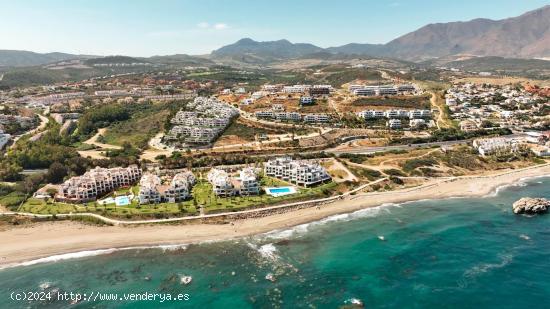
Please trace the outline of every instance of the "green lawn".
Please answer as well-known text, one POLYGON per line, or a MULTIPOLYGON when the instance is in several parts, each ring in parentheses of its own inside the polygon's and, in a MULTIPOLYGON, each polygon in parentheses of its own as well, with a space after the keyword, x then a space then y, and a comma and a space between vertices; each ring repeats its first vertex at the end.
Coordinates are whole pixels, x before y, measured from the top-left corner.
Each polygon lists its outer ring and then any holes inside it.
MULTIPOLYGON (((272 205, 280 203, 327 197, 335 192, 337 185, 333 182, 310 188, 298 188, 298 194, 279 197, 273 197, 266 194, 255 196, 238 196, 226 198, 216 197, 213 192, 211 184, 201 178, 193 189, 193 198, 179 203, 167 203, 140 205, 135 199, 129 206, 101 205, 94 202, 82 204, 72 204, 40 200, 42 199, 29 198, 22 206, 20 211, 41 214, 55 214, 66 213, 91 212, 114 217, 159 217, 184 214, 189 215, 198 214, 198 208, 203 204, 205 213, 212 213, 272 205)), ((289 183, 269 177, 262 177, 261 186, 288 186, 289 183)), ((116 190, 118 194, 126 194, 130 188, 116 190)), ((139 187, 135 186, 131 189, 137 194, 139 187)))

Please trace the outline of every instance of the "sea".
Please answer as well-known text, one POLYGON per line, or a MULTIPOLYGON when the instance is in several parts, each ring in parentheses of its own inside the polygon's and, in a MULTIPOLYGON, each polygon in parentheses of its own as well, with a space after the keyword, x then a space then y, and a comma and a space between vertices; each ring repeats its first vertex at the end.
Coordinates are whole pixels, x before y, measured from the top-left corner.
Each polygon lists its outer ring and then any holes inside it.
POLYGON ((511 209, 512 203, 524 196, 550 198, 550 178, 535 178, 518 182, 483 198, 452 198, 383 205, 290 228, 230 241, 143 248, 130 248, 83 252, 56 256, 0 270, 0 308, 319 308, 550 308, 550 215, 514 215, 511 209))

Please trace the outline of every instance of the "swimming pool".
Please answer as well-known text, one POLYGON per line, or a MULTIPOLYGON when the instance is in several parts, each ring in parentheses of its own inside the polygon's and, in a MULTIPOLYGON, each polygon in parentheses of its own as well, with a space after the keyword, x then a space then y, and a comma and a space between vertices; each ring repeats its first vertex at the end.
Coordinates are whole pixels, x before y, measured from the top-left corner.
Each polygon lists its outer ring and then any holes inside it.
POLYGON ((266 187, 265 189, 266 193, 270 195, 275 197, 287 195, 296 193, 296 188, 294 187, 289 187, 291 186, 287 187, 266 187))
POLYGON ((130 200, 128 196, 119 196, 115 198, 115 204, 118 206, 125 206, 130 204, 130 200))

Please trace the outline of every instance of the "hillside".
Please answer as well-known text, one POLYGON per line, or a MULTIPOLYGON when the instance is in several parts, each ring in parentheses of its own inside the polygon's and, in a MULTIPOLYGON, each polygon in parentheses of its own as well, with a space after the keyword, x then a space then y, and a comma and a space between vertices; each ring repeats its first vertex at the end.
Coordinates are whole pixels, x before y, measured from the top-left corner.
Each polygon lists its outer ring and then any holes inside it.
POLYGON ((309 54, 323 51, 323 49, 314 45, 305 43, 292 43, 287 40, 269 41, 261 42, 255 41, 249 38, 244 38, 232 44, 219 48, 211 53, 211 57, 215 59, 226 58, 237 60, 241 60, 243 62, 255 63, 268 62, 283 59, 295 58, 309 54))
POLYGON ((126 64, 139 63, 148 63, 148 61, 144 59, 140 58, 135 58, 126 56, 122 56, 119 55, 115 56, 111 56, 95 58, 86 60, 84 63, 88 65, 103 64, 109 64, 122 63, 126 64))
POLYGON ((528 12, 520 16, 499 20, 484 19, 480 18, 465 22, 455 22, 431 24, 397 38, 384 45, 362 44, 348 44, 343 46, 328 48, 332 53, 348 53, 369 54, 375 56, 384 56, 409 60, 418 61, 450 55, 459 54, 471 54, 481 56, 496 56, 512 58, 533 58, 550 57, 550 4, 539 9, 528 12))
POLYGON ((80 59, 88 57, 88 56, 63 53, 56 52, 50 53, 37 53, 29 51, 15 50, 0 50, 0 67, 18 67, 33 66, 42 65, 55 62, 66 60, 80 59))
POLYGON ((470 54, 478 56, 496 56, 510 58, 537 58, 550 57, 550 4, 539 9, 528 12, 520 16, 499 20, 493 20, 480 18, 464 22, 455 22, 430 24, 393 40, 386 44, 367 44, 353 43, 324 49, 311 44, 300 43, 294 44, 286 40, 260 42, 249 39, 243 39, 212 52, 211 56, 218 59, 228 58, 250 63, 256 63, 303 57, 317 53, 322 57, 327 58, 325 52, 336 54, 357 55, 366 55, 378 57, 386 57, 414 61, 420 61, 457 54, 470 54))
POLYGON ((169 65, 192 66, 207 66, 215 64, 213 61, 205 57, 193 56, 185 54, 174 54, 176 55, 154 56, 147 58, 148 61, 154 63, 169 65))
POLYGON ((476 57, 468 59, 451 61, 444 64, 445 66, 457 68, 467 71, 474 71, 478 72, 482 71, 495 72, 505 75, 518 75, 540 79, 545 79, 550 78, 550 61, 545 60, 533 59, 503 58, 503 57, 488 56, 490 57, 476 57))

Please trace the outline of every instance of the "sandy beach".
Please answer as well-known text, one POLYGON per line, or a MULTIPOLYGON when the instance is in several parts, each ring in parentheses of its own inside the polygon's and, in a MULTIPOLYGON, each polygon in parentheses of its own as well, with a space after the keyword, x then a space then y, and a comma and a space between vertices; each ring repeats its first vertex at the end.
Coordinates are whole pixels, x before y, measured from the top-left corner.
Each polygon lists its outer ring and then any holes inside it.
POLYGON ((165 225, 110 226, 102 227, 82 224, 72 221, 63 221, 31 224, 12 228, 0 232, 0 266, 10 266, 18 263, 60 254, 89 250, 141 246, 177 244, 186 244, 216 240, 224 240, 257 234, 279 229, 285 229, 294 226, 322 219, 328 216, 345 213, 389 203, 399 203, 427 199, 440 199, 452 197, 479 197, 494 193, 498 187, 516 183, 524 178, 550 175, 550 165, 497 173, 485 176, 461 177, 451 180, 434 180, 420 187, 395 191, 370 193, 354 195, 320 207, 314 207, 263 217, 235 221, 231 224, 217 225, 213 224, 165 225))

